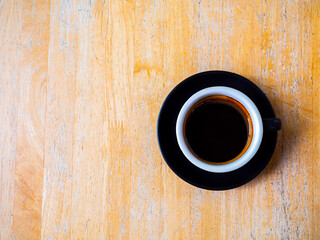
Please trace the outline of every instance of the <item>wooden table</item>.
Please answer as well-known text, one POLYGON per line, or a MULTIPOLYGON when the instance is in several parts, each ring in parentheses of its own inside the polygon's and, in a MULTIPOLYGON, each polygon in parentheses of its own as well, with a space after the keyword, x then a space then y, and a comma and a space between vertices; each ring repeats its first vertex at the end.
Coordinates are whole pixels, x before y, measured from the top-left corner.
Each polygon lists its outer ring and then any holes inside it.
POLYGON ((251 1, 180 0, 174 1, 149 0, 69 1, 10 1, 0 1, 0 125, 0 239, 264 239, 320 239, 320 231, 320 1, 277 0, 251 1), (173 87, 187 77, 198 72, 213 69, 221 69, 241 74, 256 83, 267 95, 283 123, 275 153, 268 167, 252 182, 233 190, 218 192, 202 190, 185 183, 172 172, 162 158, 157 144, 156 127, 158 112, 163 101, 173 87))

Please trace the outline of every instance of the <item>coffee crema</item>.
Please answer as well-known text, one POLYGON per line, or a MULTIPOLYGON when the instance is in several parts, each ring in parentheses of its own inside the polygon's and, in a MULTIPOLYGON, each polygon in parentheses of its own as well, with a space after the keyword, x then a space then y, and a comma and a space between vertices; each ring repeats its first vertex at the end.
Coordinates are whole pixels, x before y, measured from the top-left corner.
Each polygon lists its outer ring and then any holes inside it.
POLYGON ((251 144, 253 133, 253 127, 252 120, 246 108, 238 101, 230 97, 222 95, 211 95, 200 100, 191 107, 186 116, 184 123, 184 137, 190 151, 200 160, 212 164, 219 165, 232 162, 240 158, 247 150, 251 144))

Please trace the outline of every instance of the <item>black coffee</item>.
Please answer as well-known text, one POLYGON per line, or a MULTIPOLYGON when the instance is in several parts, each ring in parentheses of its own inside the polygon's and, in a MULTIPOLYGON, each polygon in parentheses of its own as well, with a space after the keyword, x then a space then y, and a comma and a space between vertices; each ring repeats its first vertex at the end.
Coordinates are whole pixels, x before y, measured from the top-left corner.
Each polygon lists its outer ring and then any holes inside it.
POLYGON ((197 156, 206 161, 219 163, 228 161, 239 155, 246 145, 248 138, 248 131, 246 121, 243 115, 234 107, 228 104, 214 100, 209 99, 196 105, 191 111, 187 117, 185 125, 185 137, 191 149, 197 156))

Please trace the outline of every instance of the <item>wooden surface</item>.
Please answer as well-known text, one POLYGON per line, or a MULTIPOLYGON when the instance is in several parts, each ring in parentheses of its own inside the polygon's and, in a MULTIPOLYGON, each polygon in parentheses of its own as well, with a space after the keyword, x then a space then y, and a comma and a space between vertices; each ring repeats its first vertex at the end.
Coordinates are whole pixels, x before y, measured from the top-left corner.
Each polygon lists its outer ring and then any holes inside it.
POLYGON ((320 1, 275 0, 247 1, 184 0, 170 1, 153 0, 57 1, 2 1, 0 6, 0 239, 7 239, 320 239, 320 1), (157 116, 162 102, 173 87, 185 78, 199 71, 221 69, 241 74, 256 83, 268 96, 283 124, 275 154, 266 169, 252 182, 233 190, 220 192, 206 191, 192 186, 179 179, 168 167, 162 158, 157 144, 156 131, 157 116))

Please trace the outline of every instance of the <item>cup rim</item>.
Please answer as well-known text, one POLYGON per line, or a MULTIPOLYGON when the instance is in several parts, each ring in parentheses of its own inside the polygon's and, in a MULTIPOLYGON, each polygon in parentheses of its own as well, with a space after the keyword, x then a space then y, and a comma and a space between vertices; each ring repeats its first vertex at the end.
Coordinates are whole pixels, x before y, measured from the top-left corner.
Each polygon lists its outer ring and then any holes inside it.
POLYGON ((228 87, 220 86, 210 87, 201 90, 192 95, 184 104, 180 110, 176 123, 176 136, 178 143, 180 149, 184 155, 191 163, 200 168, 206 171, 210 172, 221 173, 233 171, 245 165, 251 160, 258 150, 260 146, 262 140, 263 134, 263 128, 262 119, 260 113, 258 109, 254 103, 248 96, 236 89, 228 87), (253 135, 251 142, 246 152, 239 158, 232 162, 220 165, 216 165, 204 162, 199 159, 190 151, 188 146, 185 140, 184 133, 184 122, 187 114, 192 106, 196 103, 203 98, 213 95, 224 95, 232 98, 240 102, 246 109, 250 115, 251 119, 252 119, 253 135))

